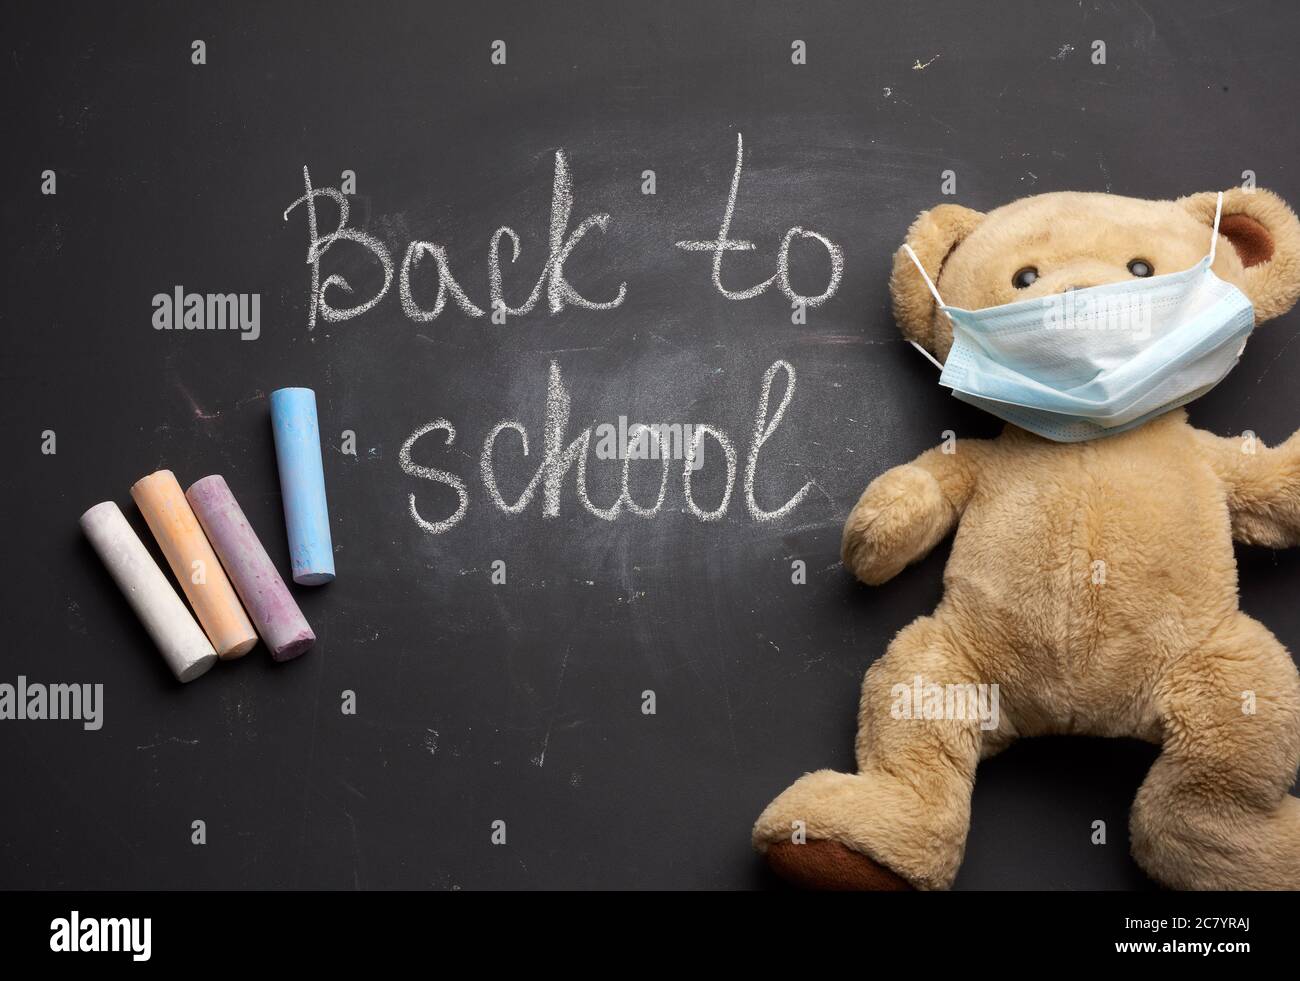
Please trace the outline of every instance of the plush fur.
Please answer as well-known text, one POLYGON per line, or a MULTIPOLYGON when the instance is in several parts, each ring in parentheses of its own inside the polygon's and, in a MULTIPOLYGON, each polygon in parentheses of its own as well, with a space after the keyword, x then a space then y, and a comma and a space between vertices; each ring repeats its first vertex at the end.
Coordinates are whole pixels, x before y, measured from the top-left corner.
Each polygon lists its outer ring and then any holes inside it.
MULTIPOLYGON (((753 842, 780 874, 801 884, 828 887, 945 889, 952 884, 964 852, 976 764, 1021 737, 1057 733, 1138 737, 1163 747, 1131 810, 1133 857, 1159 883, 1187 889, 1300 889, 1300 800, 1288 795, 1300 763, 1300 678, 1289 654, 1268 629, 1239 610, 1233 541, 1279 548, 1300 544, 1300 433, 1275 448, 1194 429, 1181 408, 1117 436, 1076 444, 1056 444, 1008 424, 999 437, 936 448, 875 478, 854 507, 843 531, 843 561, 865 584, 883 584, 956 530, 938 609, 906 626, 866 673, 861 695, 856 774, 819 771, 803 776, 766 808, 753 829, 753 842), (938 684, 998 684, 998 725, 985 731, 976 719, 897 718, 895 684, 911 686, 916 677, 938 684)), ((1216 195, 1206 192, 1176 201, 1148 201, 1101 194, 1059 193, 1021 199, 985 214, 949 204, 920 215, 907 237, 948 304, 972 309, 1125 279, 1134 257, 1151 263, 1157 275, 1191 267, 1208 251, 1216 195), (1012 278, 1024 266, 1037 266, 1041 277, 1027 289, 1014 289, 1012 278)), ((1249 294, 1260 322, 1289 311, 1300 293, 1300 223, 1282 200, 1265 190, 1227 192, 1214 272, 1249 294)), ((943 359, 952 343, 951 327, 901 249, 890 281, 901 331, 943 359)))

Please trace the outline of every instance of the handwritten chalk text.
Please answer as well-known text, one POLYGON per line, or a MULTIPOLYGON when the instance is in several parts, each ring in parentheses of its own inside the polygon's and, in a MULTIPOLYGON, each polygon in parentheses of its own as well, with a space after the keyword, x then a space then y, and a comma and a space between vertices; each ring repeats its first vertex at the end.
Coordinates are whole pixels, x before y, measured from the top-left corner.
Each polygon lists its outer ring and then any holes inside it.
MULTIPOLYGON (((457 279, 447 246, 432 240, 411 240, 399 263, 380 238, 349 225, 349 199, 340 189, 330 186, 314 187, 308 167, 303 167, 304 193, 283 210, 284 221, 302 205, 307 216, 308 244, 305 260, 311 271, 308 318, 309 331, 320 320, 330 323, 347 321, 371 310, 387 296, 395 283, 404 315, 416 323, 434 321, 452 304, 468 318, 489 318, 494 325, 531 313, 543 301, 552 316, 571 308, 602 311, 620 307, 628 295, 628 283, 623 280, 612 296, 593 298, 582 295, 566 277, 566 267, 583 241, 593 229, 606 233, 612 220, 607 212, 592 213, 573 226, 573 181, 565 150, 555 151, 547 257, 527 294, 512 301, 507 295, 502 256, 503 241, 506 248, 506 268, 514 267, 523 253, 523 242, 516 229, 504 224, 491 234, 488 247, 488 294, 484 303, 476 302, 457 279), (322 262, 328 253, 345 243, 362 254, 382 277, 382 284, 368 297, 358 296, 352 283, 338 272, 322 276, 322 262), (337 215, 333 230, 322 234, 317 202, 321 197, 333 202, 337 215), (417 296, 417 284, 422 295, 433 295, 432 305, 422 305, 417 296)), ((722 284, 722 261, 727 252, 755 250, 753 241, 730 238, 743 168, 743 136, 737 133, 734 173, 717 238, 705 241, 685 240, 674 243, 679 249, 712 253, 712 284, 728 300, 747 300, 761 295, 775 284, 797 308, 816 308, 835 295, 844 274, 843 250, 825 235, 796 225, 788 228, 777 251, 776 271, 768 278, 743 290, 730 290, 722 284), (831 266, 823 292, 810 296, 797 293, 790 282, 790 254, 796 241, 816 241, 826 252, 831 266)))
MULTIPOLYGON (((291 203, 284 213, 285 220, 298 205, 306 205, 308 220, 307 264, 311 265, 311 292, 308 328, 314 328, 318 314, 325 322, 341 322, 365 313, 385 298, 394 280, 394 264, 387 247, 374 236, 348 226, 349 208, 346 196, 334 187, 312 187, 309 169, 303 166, 305 194, 291 203), (326 293, 333 287, 350 297, 354 291, 345 277, 334 273, 321 280, 321 259, 336 243, 347 241, 366 249, 383 273, 383 284, 371 298, 345 307, 336 307, 326 293), (316 198, 326 197, 337 205, 338 219, 334 231, 319 235, 316 198)), ((621 283, 614 297, 595 301, 580 294, 566 279, 565 266, 581 241, 594 227, 604 232, 611 218, 606 212, 589 215, 570 230, 573 203, 572 180, 564 150, 555 153, 548 257, 528 296, 513 307, 506 298, 500 256, 502 239, 509 239, 509 262, 513 265, 522 253, 522 239, 512 227, 503 225, 492 234, 489 245, 489 309, 500 317, 525 315, 534 309, 544 294, 551 314, 557 314, 570 307, 601 311, 618 307, 626 297, 626 283, 621 283)), ((419 240, 409 243, 397 274, 403 311, 413 322, 433 321, 444 311, 449 297, 463 314, 475 319, 486 316, 485 308, 473 302, 454 276, 446 247, 436 242, 419 240), (413 281, 431 261, 437 288, 432 307, 421 307, 414 297, 413 281)))
POLYGON ((774 282, 793 304, 805 307, 817 307, 833 296, 842 278, 844 265, 842 251, 834 242, 819 233, 796 226, 790 228, 784 236, 778 252, 777 271, 769 278, 744 290, 734 291, 727 289, 722 282, 722 260, 727 251, 752 251, 756 247, 752 241, 731 239, 729 235, 735 211, 743 166, 743 136, 738 132, 735 166, 728 199, 717 238, 710 241, 678 241, 675 246, 686 251, 712 252, 712 283, 725 298, 733 300, 746 300, 763 294, 774 282), (812 239, 820 243, 827 251, 831 264, 829 280, 823 292, 814 296, 803 296, 794 291, 790 281, 789 261, 792 244, 796 238, 812 239))
MULTIPOLYGON (((625 512, 644 518, 654 518, 664 507, 673 464, 671 450, 663 426, 654 431, 661 473, 654 503, 637 502, 629 488, 632 456, 622 458, 619 496, 604 507, 592 500, 588 487, 588 459, 593 430, 590 426, 568 441, 571 399, 557 362, 551 361, 542 433, 541 458, 536 470, 514 500, 508 500, 499 485, 497 473, 497 442, 507 431, 517 436, 518 454, 528 458, 532 448, 527 428, 515 418, 498 422, 484 440, 480 458, 480 478, 490 501, 503 513, 517 515, 527 511, 541 491, 541 516, 548 518, 559 516, 565 481, 573 471, 578 503, 590 514, 604 521, 614 521, 625 512)), ((729 434, 709 424, 694 424, 679 477, 686 511, 702 522, 717 521, 727 514, 737 476, 737 454, 729 434), (692 489, 692 474, 707 438, 716 443, 727 471, 721 501, 710 509, 697 504, 692 489)), ((762 447, 775 434, 794 396, 797 378, 792 364, 778 359, 764 375, 742 481, 745 505, 751 518, 762 523, 782 517, 801 504, 813 485, 806 482, 792 497, 773 510, 764 510, 757 501, 758 474, 762 447), (769 414, 771 388, 778 374, 785 374, 784 390, 774 411, 769 414)), ((469 495, 465 481, 451 472, 414 463, 412 454, 417 443, 429 433, 444 432, 444 445, 451 446, 457 435, 450 421, 442 417, 415 430, 402 445, 398 463, 405 475, 439 483, 454 491, 459 505, 450 515, 432 519, 420 510, 415 493, 408 494, 409 513, 417 526, 430 534, 441 534, 454 528, 468 511, 469 495)))

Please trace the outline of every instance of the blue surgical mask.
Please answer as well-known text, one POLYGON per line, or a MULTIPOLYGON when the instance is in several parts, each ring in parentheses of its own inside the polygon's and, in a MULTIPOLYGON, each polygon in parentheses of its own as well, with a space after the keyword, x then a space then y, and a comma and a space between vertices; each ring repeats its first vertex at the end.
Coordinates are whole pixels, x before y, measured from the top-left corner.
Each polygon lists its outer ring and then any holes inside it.
POLYGON ((914 343, 942 372, 939 381, 957 397, 1020 427, 1059 442, 1075 442, 1123 432, 1189 402, 1213 388, 1235 366, 1255 325, 1252 301, 1236 287, 1220 279, 1212 272, 1223 194, 1219 195, 1208 256, 1185 271, 1099 286, 977 310, 947 306, 909 246, 904 246, 953 326, 953 345, 943 365, 914 343))

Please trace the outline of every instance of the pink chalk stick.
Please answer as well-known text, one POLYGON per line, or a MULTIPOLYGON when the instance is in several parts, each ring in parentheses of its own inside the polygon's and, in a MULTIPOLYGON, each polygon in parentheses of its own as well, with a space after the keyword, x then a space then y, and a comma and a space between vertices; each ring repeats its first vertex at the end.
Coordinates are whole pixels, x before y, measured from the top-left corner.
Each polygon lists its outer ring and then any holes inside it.
POLYGON ((276 661, 288 660, 304 653, 317 639, 221 475, 211 475, 198 480, 186 492, 185 496, 234 586, 258 632, 276 661))

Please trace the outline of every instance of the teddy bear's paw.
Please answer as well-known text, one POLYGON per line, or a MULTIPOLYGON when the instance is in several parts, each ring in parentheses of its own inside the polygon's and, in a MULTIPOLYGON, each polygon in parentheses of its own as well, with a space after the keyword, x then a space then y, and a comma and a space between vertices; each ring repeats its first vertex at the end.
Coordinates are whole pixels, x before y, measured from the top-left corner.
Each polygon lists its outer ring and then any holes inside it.
POLYGON ((931 793, 922 796, 913 783, 881 770, 853 774, 822 770, 804 774, 767 806, 755 822, 751 837, 755 850, 764 855, 781 846, 794 846, 793 852, 783 847, 778 872, 789 866, 807 866, 806 870, 786 877, 835 880, 842 874, 823 867, 835 856, 834 867, 852 866, 859 870, 848 881, 860 880, 865 864, 881 868, 922 890, 950 888, 960 863, 970 814, 961 794, 970 792, 965 781, 955 777, 951 786, 940 784, 930 787, 931 793))
POLYGON ((879 585, 889 580, 909 564, 924 556, 948 529, 947 519, 951 510, 934 475, 919 467, 905 464, 883 474, 869 485, 850 514, 843 531, 841 552, 842 560, 858 579, 869 585, 879 585))
POLYGON ((913 887, 905 880, 884 866, 836 841, 811 839, 804 843, 778 842, 768 847, 766 857, 770 868, 783 880, 800 888, 827 891, 911 891, 913 887))

